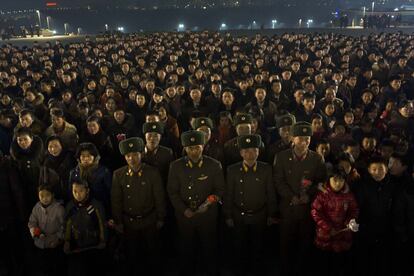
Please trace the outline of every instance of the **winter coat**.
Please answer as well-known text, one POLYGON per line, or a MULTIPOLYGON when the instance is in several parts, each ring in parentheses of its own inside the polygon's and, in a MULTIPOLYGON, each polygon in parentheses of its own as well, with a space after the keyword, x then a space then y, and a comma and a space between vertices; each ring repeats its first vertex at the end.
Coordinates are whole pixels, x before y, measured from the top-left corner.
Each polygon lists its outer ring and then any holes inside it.
POLYGON ((31 234, 34 239, 35 246, 42 249, 47 248, 54 248, 58 245, 59 241, 63 239, 64 214, 65 212, 64 208, 59 202, 55 201, 48 206, 44 208, 40 202, 39 202, 34 206, 31 214, 29 219, 28 226, 31 234), (45 235, 45 239, 40 239, 39 237, 35 237, 35 228, 40 228, 41 233, 45 235))
POLYGON ((64 240, 69 243, 71 251, 76 250, 87 250, 97 246, 102 243, 105 243, 106 237, 105 224, 105 212, 103 207, 100 202, 93 199, 83 203, 79 203, 74 201, 69 202, 65 210, 65 225, 64 240))
MULTIPOLYGON (((108 168, 100 164, 96 164, 96 168, 90 171, 86 180, 88 181, 90 192, 90 196, 102 203, 105 208, 105 210, 109 215, 110 205, 110 194, 112 183, 112 175, 108 168)), ((71 197, 72 194, 72 185, 75 181, 79 181, 81 178, 81 170, 78 164, 70 173, 69 178, 69 190, 68 192, 71 197)))
POLYGON ((70 171, 76 167, 77 163, 75 158, 73 152, 67 151, 62 151, 59 156, 55 157, 49 154, 46 155, 43 165, 48 168, 53 170, 59 175, 60 181, 60 185, 63 192, 62 194, 64 202, 68 202, 71 198, 68 194, 68 186, 70 171))
POLYGON ((324 191, 319 192, 312 204, 311 214, 316 224, 316 232, 315 243, 317 247, 323 250, 338 252, 349 250, 352 244, 352 232, 348 230, 340 233, 331 237, 330 233, 332 229, 338 231, 347 227, 347 225, 351 219, 357 219, 359 211, 357 205, 356 198, 346 185, 340 192, 335 192, 329 187, 324 191))
POLYGON ((411 176, 407 175, 407 178, 410 179, 397 193, 393 210, 393 221, 394 231, 396 235, 397 241, 400 243, 405 243, 410 242, 412 245, 414 242, 414 183, 411 176))
POLYGON ((40 169, 42 163, 43 145, 42 140, 37 136, 33 136, 33 141, 29 149, 25 150, 21 149, 16 140, 12 142, 10 153, 18 169, 22 182, 24 192, 27 198, 29 206, 33 206, 37 201, 37 187, 39 183, 40 169))
POLYGON ((392 182, 388 176, 380 182, 375 181, 375 180, 367 174, 355 187, 355 193, 360 211, 359 219, 360 227, 358 235, 363 242, 376 243, 385 241, 391 239, 392 223, 392 208, 395 195, 395 183, 392 182))
POLYGON ((45 132, 45 138, 47 138, 51 136, 59 136, 62 140, 63 145, 65 148, 73 151, 76 150, 78 139, 78 135, 77 130, 75 126, 67 122, 66 121, 63 131, 58 132, 51 126, 48 127, 45 132))
POLYGON ((6 157, 1 156, 0 159, 0 217, 2 218, 0 221, 0 229, 9 224, 17 222, 22 222, 27 219, 26 204, 23 191, 22 184, 17 167, 6 157))

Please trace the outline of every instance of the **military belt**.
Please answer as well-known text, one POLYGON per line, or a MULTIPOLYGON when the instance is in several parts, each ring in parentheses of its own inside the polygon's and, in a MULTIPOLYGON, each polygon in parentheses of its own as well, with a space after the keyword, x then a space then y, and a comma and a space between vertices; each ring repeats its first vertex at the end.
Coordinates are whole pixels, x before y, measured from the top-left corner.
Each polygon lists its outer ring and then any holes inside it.
POLYGON ((255 210, 248 210, 244 209, 239 206, 235 204, 234 203, 235 208, 240 212, 240 215, 245 216, 252 216, 261 212, 265 209, 266 205, 264 205, 260 208, 255 210))
POLYGON ((122 213, 131 221, 134 220, 139 220, 143 219, 148 216, 154 212, 155 208, 152 208, 152 209, 142 214, 138 215, 132 215, 125 212, 122 213))

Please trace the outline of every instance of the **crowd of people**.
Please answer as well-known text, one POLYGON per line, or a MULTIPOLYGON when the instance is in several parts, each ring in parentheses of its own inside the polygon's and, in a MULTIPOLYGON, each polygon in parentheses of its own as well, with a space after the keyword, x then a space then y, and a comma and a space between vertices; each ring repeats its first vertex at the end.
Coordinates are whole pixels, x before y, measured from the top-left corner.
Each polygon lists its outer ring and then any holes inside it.
POLYGON ((337 34, 285 34, 278 36, 235 37, 228 33, 200 32, 117 35, 107 35, 98 41, 90 39, 65 45, 59 42, 20 48, 10 44, 0 47, 0 236, 1 244, 0 275, 162 275, 177 271, 182 275, 216 275, 226 266, 236 275, 264 275, 271 270, 283 275, 413 275, 412 251, 414 244, 414 183, 413 179, 414 89, 414 36, 401 33, 354 37, 337 34))

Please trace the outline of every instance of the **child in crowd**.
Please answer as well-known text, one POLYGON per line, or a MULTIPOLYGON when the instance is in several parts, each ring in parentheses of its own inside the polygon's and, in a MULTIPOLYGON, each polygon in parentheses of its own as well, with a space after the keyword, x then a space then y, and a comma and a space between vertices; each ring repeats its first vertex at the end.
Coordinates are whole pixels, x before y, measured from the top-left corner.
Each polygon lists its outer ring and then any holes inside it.
POLYGON ((104 209, 101 203, 89 197, 89 191, 88 182, 81 180, 76 180, 72 185, 73 200, 66 206, 65 238, 64 251, 68 256, 68 276, 102 275, 104 270, 104 256, 102 251, 105 247, 106 240, 105 225, 105 216, 104 209))
POLYGON ((346 182, 347 175, 344 170, 338 167, 333 167, 330 173, 327 184, 324 190, 319 192, 312 204, 311 214, 316 224, 316 229, 315 246, 319 249, 322 256, 323 264, 321 267, 320 275, 346 275, 349 259, 348 253, 352 245, 352 232, 356 232, 358 228, 356 221, 359 212, 356 200, 353 194, 350 190, 346 182))
POLYGON ((37 258, 36 262, 39 266, 39 271, 44 275, 57 275, 58 269, 62 259, 61 253, 62 249, 61 247, 63 239, 64 207, 59 202, 55 200, 53 190, 51 186, 43 185, 38 186, 38 192, 39 202, 34 207, 29 219, 28 226, 35 245, 38 250, 36 256, 37 258))

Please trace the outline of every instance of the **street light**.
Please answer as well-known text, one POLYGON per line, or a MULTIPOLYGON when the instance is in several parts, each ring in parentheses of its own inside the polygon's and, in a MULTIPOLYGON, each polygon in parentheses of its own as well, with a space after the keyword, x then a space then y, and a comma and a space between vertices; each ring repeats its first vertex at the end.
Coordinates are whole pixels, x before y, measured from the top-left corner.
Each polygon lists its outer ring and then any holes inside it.
POLYGON ((39 28, 41 28, 41 18, 40 11, 38 10, 36 10, 36 12, 38 16, 39 24, 39 28))
POLYGON ((312 19, 308 19, 307 22, 307 28, 311 27, 310 26, 313 22, 313 20, 312 19))
POLYGON ((372 13, 374 13, 375 2, 372 2, 372 13))
POLYGON ((272 22, 272 29, 274 29, 276 24, 277 24, 277 20, 273 19, 272 22))
POLYGON ((118 31, 123 32, 124 31, 124 27, 118 27, 117 29, 118 31))
POLYGON ((68 27, 68 23, 64 23, 65 36, 67 33, 68 35, 68 29, 67 31, 68 27))
POLYGON ((109 28, 107 23, 106 25, 105 23, 105 30, 108 31, 108 27, 109 28))
POLYGON ((227 27, 228 26, 224 23, 222 23, 220 27, 220 30, 225 30, 227 27))
POLYGON ((179 23, 178 26, 178 31, 183 31, 185 29, 185 25, 183 23, 179 23))
POLYGON ((302 18, 301 20, 300 18, 298 24, 300 28, 302 24, 302 18))

